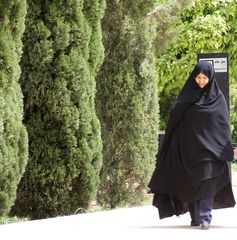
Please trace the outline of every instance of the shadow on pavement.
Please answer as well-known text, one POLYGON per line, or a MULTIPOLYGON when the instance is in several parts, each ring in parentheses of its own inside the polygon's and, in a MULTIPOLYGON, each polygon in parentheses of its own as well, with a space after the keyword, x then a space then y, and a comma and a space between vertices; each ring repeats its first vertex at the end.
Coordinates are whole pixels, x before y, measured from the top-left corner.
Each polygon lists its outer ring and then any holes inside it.
MULTIPOLYGON (((169 230, 175 229, 173 230, 182 229, 198 230, 201 228, 199 227, 192 227, 188 225, 187 226, 183 225, 176 225, 172 226, 134 226, 130 228, 143 229, 171 229, 169 230)), ((210 229, 237 229, 237 226, 226 226, 216 225, 212 225, 211 224, 210 229)))

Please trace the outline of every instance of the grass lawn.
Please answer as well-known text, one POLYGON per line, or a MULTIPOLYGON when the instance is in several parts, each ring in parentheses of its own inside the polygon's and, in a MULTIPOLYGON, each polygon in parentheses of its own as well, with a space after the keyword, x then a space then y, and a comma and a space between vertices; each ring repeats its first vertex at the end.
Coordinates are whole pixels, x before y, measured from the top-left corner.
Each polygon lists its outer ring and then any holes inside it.
POLYGON ((1 217, 0 218, 0 224, 6 224, 10 223, 19 222, 27 221, 30 219, 25 218, 11 217, 7 216, 3 216, 1 217))

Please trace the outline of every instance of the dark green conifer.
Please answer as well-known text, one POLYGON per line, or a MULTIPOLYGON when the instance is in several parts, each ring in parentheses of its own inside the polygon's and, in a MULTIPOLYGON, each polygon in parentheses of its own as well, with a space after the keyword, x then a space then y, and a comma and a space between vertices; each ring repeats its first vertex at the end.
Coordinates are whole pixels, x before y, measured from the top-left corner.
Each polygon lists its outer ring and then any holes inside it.
POLYGON ((0 0, 0 215, 7 214, 14 203, 16 196, 17 186, 25 170, 25 166, 27 162, 28 154, 27 135, 26 130, 22 123, 23 115, 23 100, 19 82, 21 72, 19 64, 22 51, 22 36, 25 28, 26 0, 7 0, 9 1, 0 0))
POLYGON ((104 145, 103 156, 103 166, 101 172, 101 183, 98 198, 100 203, 111 208, 122 205, 139 203, 143 198, 147 183, 154 165, 155 154, 157 149, 158 107, 156 80, 155 53, 154 48, 155 28, 149 18, 144 18, 148 12, 154 8, 154 1, 144 0, 117 1, 113 0, 107 2, 107 8, 103 22, 105 53, 105 60, 101 68, 97 81, 98 91, 97 98, 98 105, 97 107, 102 127, 102 136, 104 145))
POLYGON ((26 173, 19 186, 17 201, 12 213, 20 215, 27 215, 34 219, 75 213, 78 208, 87 208, 91 199, 95 197, 99 181, 99 173, 102 162, 102 147, 100 129, 100 124, 96 115, 94 100, 96 87, 95 78, 99 66, 103 58, 102 36, 100 23, 105 6, 104 0, 50 0, 41 1, 29 0, 25 35, 24 40, 24 56, 21 64, 23 71, 21 80, 25 97, 25 120, 29 135, 29 162, 26 173))

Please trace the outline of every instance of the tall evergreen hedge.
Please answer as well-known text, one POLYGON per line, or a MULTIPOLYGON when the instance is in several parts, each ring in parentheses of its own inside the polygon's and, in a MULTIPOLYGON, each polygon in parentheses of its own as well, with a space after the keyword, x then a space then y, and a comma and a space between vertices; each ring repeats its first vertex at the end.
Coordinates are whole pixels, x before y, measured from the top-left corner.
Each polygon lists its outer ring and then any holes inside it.
POLYGON ((94 100, 96 87, 95 77, 103 57, 102 35, 100 22, 104 12, 105 5, 104 0, 61 0, 41 1, 29 0, 25 35, 24 40, 24 56, 21 64, 23 72, 21 81, 25 97, 25 121, 29 134, 29 161, 25 175, 20 184, 17 200, 12 213, 24 216, 28 215, 33 219, 72 214, 79 208, 87 208, 91 199, 95 197, 99 181, 99 173, 102 162, 102 148, 100 124, 96 115, 94 100))
POLYGON ((105 206, 112 208, 123 205, 130 204, 138 204, 143 198, 147 183, 154 165, 154 160, 157 149, 158 114, 155 59, 153 44, 155 32, 151 24, 150 19, 142 19, 154 6, 155 1, 143 0, 118 1, 112 0, 107 2, 107 6, 103 23, 105 54, 105 60, 101 68, 97 81, 97 108, 102 127, 102 136, 104 145, 103 152, 103 164, 101 172, 101 183, 98 196, 99 202, 105 206))
POLYGON ((26 10, 26 1, 22 0, 7 0, 9 1, 0 0, 0 216, 8 213, 15 200, 17 186, 24 172, 28 156, 27 133, 25 128, 22 123, 23 115, 23 104, 22 93, 19 84, 20 72, 21 74, 19 63, 22 51, 22 43, 21 39, 24 31, 25 25, 24 25, 26 10))

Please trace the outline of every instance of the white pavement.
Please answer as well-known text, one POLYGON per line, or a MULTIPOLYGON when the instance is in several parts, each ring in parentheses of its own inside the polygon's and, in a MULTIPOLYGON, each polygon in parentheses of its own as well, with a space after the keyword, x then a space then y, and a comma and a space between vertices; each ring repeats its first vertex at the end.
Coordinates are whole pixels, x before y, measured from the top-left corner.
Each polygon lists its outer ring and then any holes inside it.
MULTIPOLYGON (((237 205, 233 208, 217 210, 212 210, 213 219, 210 230, 202 230, 198 228, 189 226, 190 222, 189 214, 187 213, 179 217, 173 217, 159 220, 156 208, 150 205, 140 207, 117 209, 115 210, 81 214, 70 216, 16 223, 0 225, 0 240, 11 240, 15 239, 20 240, 46 240, 50 239, 54 240, 69 239, 117 240, 119 239, 124 240, 147 239, 151 240, 156 239, 160 240, 167 239, 180 239, 184 240, 207 239, 212 240, 223 239, 228 236, 233 236, 237 235, 237 205)), ((237 187, 233 188, 236 199, 237 199, 237 187)))

